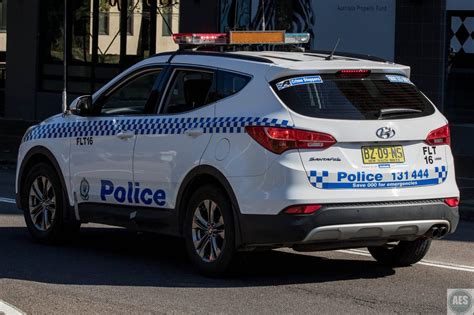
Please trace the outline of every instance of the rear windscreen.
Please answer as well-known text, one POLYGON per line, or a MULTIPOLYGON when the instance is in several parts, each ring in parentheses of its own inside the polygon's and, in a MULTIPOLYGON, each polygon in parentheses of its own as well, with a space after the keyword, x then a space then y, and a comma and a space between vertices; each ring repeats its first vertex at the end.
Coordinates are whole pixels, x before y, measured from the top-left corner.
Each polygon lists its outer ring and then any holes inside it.
POLYGON ((300 114, 311 117, 334 119, 365 120, 414 118, 434 114, 434 108, 428 100, 406 77, 399 75, 391 75, 373 74, 366 78, 339 78, 335 75, 309 75, 277 79, 272 83, 272 87, 283 102, 292 110, 300 114))

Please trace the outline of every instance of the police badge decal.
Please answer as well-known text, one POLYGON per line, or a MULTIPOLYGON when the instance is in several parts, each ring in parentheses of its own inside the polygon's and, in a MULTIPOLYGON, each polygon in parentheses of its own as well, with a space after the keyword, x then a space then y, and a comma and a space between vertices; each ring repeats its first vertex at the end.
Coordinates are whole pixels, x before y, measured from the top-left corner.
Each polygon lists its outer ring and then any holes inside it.
POLYGON ((81 198, 85 201, 87 201, 89 198, 89 193, 90 187, 88 181, 84 178, 83 178, 80 184, 80 192, 81 198))

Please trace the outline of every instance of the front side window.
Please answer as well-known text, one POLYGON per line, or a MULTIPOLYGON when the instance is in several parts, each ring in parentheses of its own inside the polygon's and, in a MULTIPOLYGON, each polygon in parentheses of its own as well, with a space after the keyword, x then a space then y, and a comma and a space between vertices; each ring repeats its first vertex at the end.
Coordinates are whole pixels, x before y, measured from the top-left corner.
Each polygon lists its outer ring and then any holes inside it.
POLYGON ((199 108, 212 102, 211 94, 215 94, 215 73, 211 70, 207 71, 193 70, 176 70, 173 77, 163 108, 162 113, 165 114, 180 113, 190 111, 199 108))
POLYGON ((297 113, 310 117, 333 119, 362 120, 368 120, 401 118, 412 118, 430 115, 434 113, 434 108, 427 98, 405 77, 400 75, 391 75, 373 74, 366 78, 342 78, 335 75, 310 75, 278 79, 271 83, 273 88, 279 97, 289 108, 297 113))
POLYGON ((161 71, 155 69, 141 74, 129 81, 106 97, 105 102, 101 105, 100 116, 115 115, 130 115, 145 114, 150 95, 161 71))

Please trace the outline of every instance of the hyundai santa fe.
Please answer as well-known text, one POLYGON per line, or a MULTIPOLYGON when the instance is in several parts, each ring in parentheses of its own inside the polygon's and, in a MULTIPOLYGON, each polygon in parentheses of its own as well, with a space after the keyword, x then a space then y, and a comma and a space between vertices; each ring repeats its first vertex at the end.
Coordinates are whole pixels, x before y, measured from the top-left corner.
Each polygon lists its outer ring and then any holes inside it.
MULTIPOLYGON (((286 247, 299 251, 311 251, 366 247, 378 262, 394 266, 407 266, 425 257, 432 240, 454 232, 458 223, 459 192, 456 183, 448 122, 428 98, 411 82, 409 67, 384 61, 313 51, 248 51, 244 49, 227 52, 195 50, 188 47, 248 43, 259 36, 258 32, 232 32, 228 34, 175 34, 174 38, 184 49, 150 57, 129 68, 92 95, 78 97, 66 112, 52 117, 30 128, 25 134, 19 151, 16 183, 17 205, 24 210, 27 227, 34 238, 43 241, 55 241, 77 231, 82 223, 94 222, 183 237, 192 263, 204 274, 216 276, 225 273, 241 252, 286 247)), ((284 34, 281 44, 299 42, 306 34, 284 34)), ((275 33, 262 41, 271 44, 275 33)))

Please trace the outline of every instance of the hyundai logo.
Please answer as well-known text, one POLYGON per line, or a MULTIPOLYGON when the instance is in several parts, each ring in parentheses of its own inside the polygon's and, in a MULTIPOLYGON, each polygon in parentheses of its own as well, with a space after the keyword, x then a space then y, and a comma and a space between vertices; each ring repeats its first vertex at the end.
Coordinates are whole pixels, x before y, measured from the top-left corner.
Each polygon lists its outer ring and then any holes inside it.
POLYGON ((396 133, 395 130, 390 127, 380 127, 382 128, 377 129, 376 133, 377 137, 378 137, 382 139, 389 139, 395 136, 396 133))

